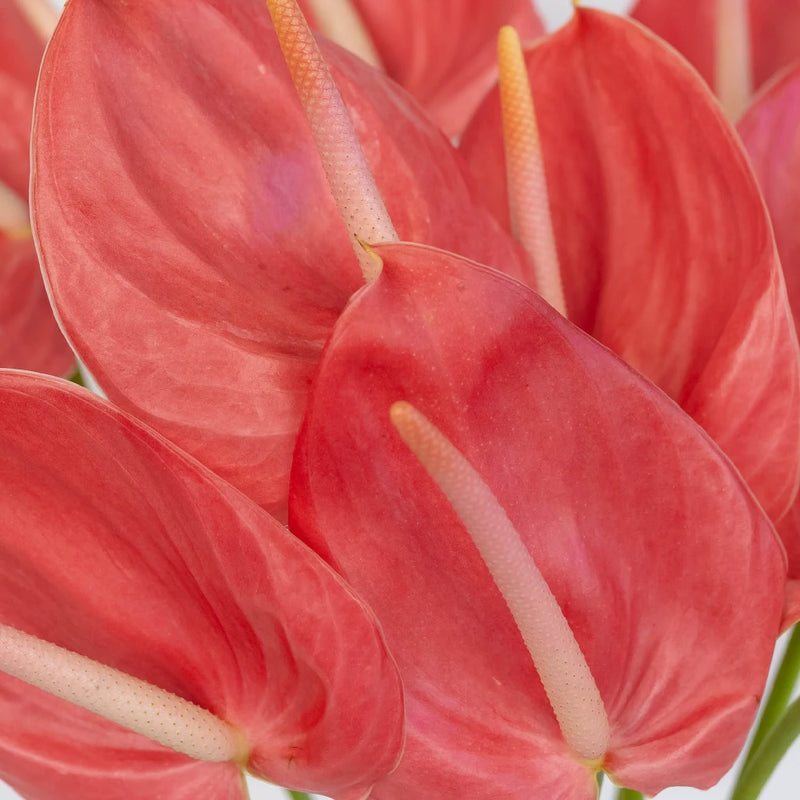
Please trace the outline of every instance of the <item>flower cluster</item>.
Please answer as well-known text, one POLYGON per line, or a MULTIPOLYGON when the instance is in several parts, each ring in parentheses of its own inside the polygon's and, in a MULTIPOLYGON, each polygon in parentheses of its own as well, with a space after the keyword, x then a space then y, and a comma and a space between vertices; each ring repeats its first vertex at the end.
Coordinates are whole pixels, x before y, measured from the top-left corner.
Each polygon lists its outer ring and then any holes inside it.
MULTIPOLYGON (((704 79, 730 110, 790 57, 771 40, 800 28, 800 11, 782 2, 699 2, 695 27, 679 26, 668 2, 641 0, 633 14, 696 60, 699 73, 652 32, 627 18, 579 8, 565 28, 546 36, 529 2, 335 0, 70 0, 47 47, 36 87, 30 163, 32 235, 26 233, 27 128, 42 37, 30 24, 33 2, 0 0, 0 92, 20 97, 0 132, 0 269, 26 259, 26 279, 38 294, 33 239, 59 329, 102 390, 102 398, 64 380, 8 368, 0 373, 0 776, 30 800, 246 798, 243 773, 339 800, 597 798, 599 774, 647 795, 679 783, 708 788, 733 764, 755 719, 776 637, 800 618, 800 355, 789 300, 800 310, 800 242, 794 224, 798 146, 800 67, 777 77, 733 129, 704 79)), ((64 375, 72 358, 45 305, 0 312, 3 365, 64 375)), ((6 297, 22 298, 2 272, 6 297)))

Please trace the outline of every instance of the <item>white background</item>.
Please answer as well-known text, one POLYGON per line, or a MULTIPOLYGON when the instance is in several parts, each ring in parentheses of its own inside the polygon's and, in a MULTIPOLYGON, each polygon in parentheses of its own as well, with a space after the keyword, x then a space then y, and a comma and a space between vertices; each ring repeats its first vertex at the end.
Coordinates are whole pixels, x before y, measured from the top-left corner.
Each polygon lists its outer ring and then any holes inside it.
MULTIPOLYGON (((762 795, 765 800, 797 800, 800 796, 800 741, 792 747, 762 795)), ((693 789, 677 788, 666 791, 658 795, 659 800, 722 800, 729 796, 734 772, 720 782, 717 787, 705 793, 693 789)), ((535 5, 539 7, 549 26, 554 27, 563 23, 571 15, 572 0, 534 0, 535 5)), ((259 781, 249 780, 252 800, 287 800, 287 794, 281 790, 259 781)), ((586 0, 581 5, 598 7, 616 11, 625 11, 632 3, 627 0, 586 0)), ((676 12, 691 13, 692 0, 675 0, 676 12)), ((18 800, 18 795, 0 783, 0 800, 18 800)), ((609 800, 614 796, 613 787, 607 785, 602 795, 603 800, 609 800)), ((386 0, 386 2, 403 2, 403 0, 386 0)), ((548 800, 548 798, 531 798, 531 800, 548 800)), ((213 798, 198 798, 198 800, 216 800, 213 798)), ((408 798, 408 800, 424 800, 421 798, 408 798)))

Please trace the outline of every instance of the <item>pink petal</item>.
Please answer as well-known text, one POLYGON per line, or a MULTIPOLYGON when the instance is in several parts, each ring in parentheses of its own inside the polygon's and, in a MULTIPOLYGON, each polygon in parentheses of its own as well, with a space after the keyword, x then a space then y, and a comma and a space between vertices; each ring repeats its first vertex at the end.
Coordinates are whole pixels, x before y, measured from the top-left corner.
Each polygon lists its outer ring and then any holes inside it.
POLYGON ((0 350, 0 362, 3 366, 37 371, 57 375, 67 375, 74 367, 74 356, 63 338, 53 316, 41 277, 37 256, 31 239, 13 240, 0 235, 0 350))
MULTIPOLYGON (((778 520, 792 502, 797 488, 800 429, 800 397, 797 346, 767 215, 747 160, 737 140, 698 78, 667 47, 620 17, 581 10, 567 27, 527 52, 527 60, 541 133, 553 220, 570 318, 660 386, 703 426, 734 461, 771 517, 778 520)), ((465 135, 464 150, 496 213, 507 219, 498 103, 495 96, 488 98, 465 135)))
MULTIPOLYGON (((800 188, 797 184, 800 171, 800 67, 795 67, 784 73, 762 93, 737 126, 748 153, 770 212, 790 302, 796 324, 800 313, 800 236, 797 225, 797 219, 800 212, 800 188)), ((791 510, 781 522, 779 528, 788 551, 791 577, 800 578, 800 506, 796 500, 791 510)))
POLYGON ((381 278, 358 295, 339 320, 319 371, 295 460, 289 512, 294 530, 331 561, 375 609, 400 668, 407 697, 408 744, 399 770, 374 789, 377 800, 420 796, 424 786, 441 798, 543 797, 594 798, 588 767, 569 754, 511 617, 453 511, 390 426, 389 407, 397 400, 409 400, 450 438, 489 484, 530 549, 560 603, 598 683, 612 725, 612 743, 604 765, 624 784, 653 793, 670 784, 711 785, 731 765, 753 720, 781 617, 786 562, 776 535, 736 471, 709 438, 663 394, 558 315, 529 290, 495 272, 429 248, 387 244, 376 249, 385 262, 381 278))
MULTIPOLYGON (((676 12, 674 0, 639 0, 632 12, 633 17, 651 29, 681 52, 701 74, 710 85, 714 86, 715 40, 715 10, 718 0, 695 0, 690 9, 676 12)), ((750 0, 750 18, 753 76, 756 89, 777 71, 799 57, 800 25, 800 7, 795 0, 750 0)))
POLYGON ((22 197, 28 197, 28 183, 29 137, 34 90, 40 61, 44 50, 44 41, 31 26, 24 15, 13 0, 4 0, 0 5, 0 108, 0 182, 7 184, 22 197))
MULTIPOLYGON (((0 381, 0 402, 6 422, 0 430, 0 480, 5 488, 0 505, 0 583, 3 587, 0 621, 110 665, 197 703, 240 729, 252 747, 247 769, 280 784, 332 794, 364 790, 393 767, 402 745, 402 700, 396 670, 369 611, 320 560, 250 500, 131 418, 72 384, 25 373, 5 372, 0 381)), ((0 683, 0 720, 19 720, 15 711, 25 708, 24 720, 0 728, 0 771, 33 796, 63 800, 91 797, 192 797, 192 787, 203 786, 203 797, 241 797, 239 769, 230 764, 200 764, 6 677, 0 683), (141 772, 139 786, 126 790, 130 774, 141 772)))
MULTIPOLYGON (((449 137, 458 135, 496 78, 496 39, 498 30, 505 24, 513 25, 524 39, 533 40, 545 32, 529 0, 440 0, 436 3, 425 0, 406 0, 402 3, 392 3, 381 0, 353 0, 374 43, 387 74, 416 97, 449 137)), ((300 4, 313 22, 313 14, 305 4, 300 4)))
MULTIPOLYGON (((123 6, 88 0, 73 0, 67 8, 48 53, 40 85, 35 138, 34 222, 55 304, 73 344, 108 395, 207 464, 267 508, 284 512, 292 448, 319 353, 340 311, 361 282, 360 271, 321 170, 300 106, 261 1, 183 0, 123 6)), ((474 199, 450 144, 396 88, 351 56, 329 49, 394 222, 402 236, 447 247, 459 245, 469 256, 520 266, 518 251, 474 199)))

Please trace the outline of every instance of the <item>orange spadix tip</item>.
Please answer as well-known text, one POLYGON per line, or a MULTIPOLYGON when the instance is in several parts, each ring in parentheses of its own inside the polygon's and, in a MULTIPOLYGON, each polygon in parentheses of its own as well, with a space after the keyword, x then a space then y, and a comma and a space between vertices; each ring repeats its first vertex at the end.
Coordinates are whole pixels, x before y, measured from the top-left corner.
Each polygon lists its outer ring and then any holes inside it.
POLYGON ((527 65, 518 34, 511 26, 500 29, 498 37, 499 82, 503 140, 506 164, 509 211, 512 233, 531 257, 533 269, 532 283, 541 296, 562 314, 568 315, 561 278, 559 261, 550 211, 544 160, 527 65))

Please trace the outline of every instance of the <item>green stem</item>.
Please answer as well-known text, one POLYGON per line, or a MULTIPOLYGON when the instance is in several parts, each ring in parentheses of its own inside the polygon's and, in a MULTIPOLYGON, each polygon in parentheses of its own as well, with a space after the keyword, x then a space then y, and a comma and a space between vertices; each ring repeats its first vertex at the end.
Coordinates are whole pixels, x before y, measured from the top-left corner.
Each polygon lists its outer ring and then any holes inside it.
POLYGON ((301 792, 286 789, 287 792, 292 800, 311 800, 308 794, 301 792))
POLYGON ((643 800, 643 795, 637 791, 625 788, 619 788, 617 795, 617 800, 643 800))
POLYGON ((793 690, 800 672, 800 624, 793 629, 781 663, 761 713, 757 728, 750 746, 742 768, 742 773, 746 770, 767 735, 775 725, 789 704, 793 690))
POLYGON ((765 737, 761 746, 742 771, 730 800, 756 800, 767 781, 788 749, 800 735, 800 698, 789 705, 784 715, 765 737))

